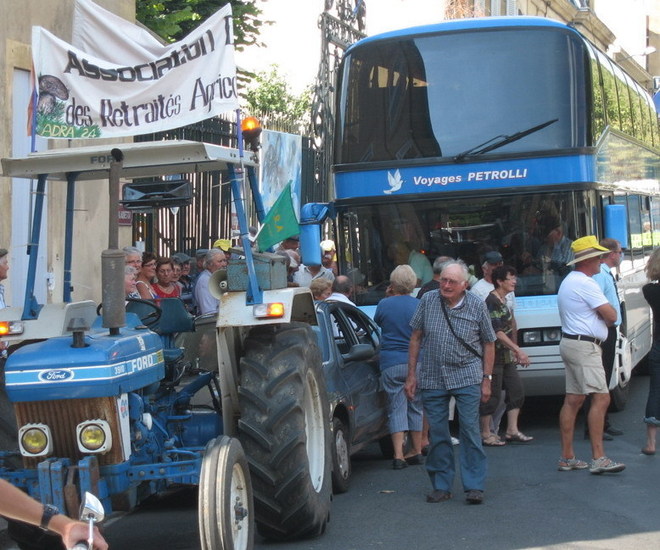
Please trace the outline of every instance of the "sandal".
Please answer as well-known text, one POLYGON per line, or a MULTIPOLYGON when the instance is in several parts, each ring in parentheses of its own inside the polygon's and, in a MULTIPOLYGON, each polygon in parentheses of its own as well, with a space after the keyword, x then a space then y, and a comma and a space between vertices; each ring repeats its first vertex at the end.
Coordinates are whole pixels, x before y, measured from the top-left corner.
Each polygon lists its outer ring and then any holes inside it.
POLYGON ((511 442, 526 443, 532 441, 535 437, 525 435, 521 432, 518 432, 514 434, 505 434, 505 438, 507 442, 511 442))
POLYGON ((499 438, 496 434, 491 434, 487 437, 482 439, 482 444, 485 446, 504 446, 506 443, 499 438))

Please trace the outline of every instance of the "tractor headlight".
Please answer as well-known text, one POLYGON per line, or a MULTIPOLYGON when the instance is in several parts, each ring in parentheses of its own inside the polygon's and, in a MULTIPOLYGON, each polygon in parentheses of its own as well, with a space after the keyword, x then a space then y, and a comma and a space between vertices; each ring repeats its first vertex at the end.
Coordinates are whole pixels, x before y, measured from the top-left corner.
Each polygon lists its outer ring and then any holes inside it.
POLYGON ((103 420, 94 420, 80 423, 76 428, 78 447, 81 453, 104 453, 110 450, 112 446, 112 437, 109 424, 103 420))
POLYGON ((46 424, 26 424, 19 429, 19 447, 22 455, 28 457, 33 457, 46 456, 52 452, 52 437, 50 429, 46 424))
POLYGON ((257 318, 282 318, 285 314, 285 308, 283 303, 277 302, 272 303, 258 304, 253 306, 253 315, 257 318))
POLYGON ((24 330, 24 323, 21 321, 0 321, 0 336, 7 336, 18 335, 23 334, 24 330))

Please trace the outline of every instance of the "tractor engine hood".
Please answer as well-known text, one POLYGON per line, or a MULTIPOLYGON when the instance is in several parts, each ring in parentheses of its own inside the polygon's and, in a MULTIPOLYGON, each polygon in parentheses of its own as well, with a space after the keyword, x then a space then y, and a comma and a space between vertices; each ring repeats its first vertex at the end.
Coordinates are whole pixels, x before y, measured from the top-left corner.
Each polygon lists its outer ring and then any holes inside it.
POLYGON ((108 331, 87 333, 84 338, 85 347, 72 347, 72 338, 67 336, 53 338, 21 347, 8 357, 5 368, 7 394, 12 402, 117 396, 159 382, 164 376, 164 361, 161 338, 156 334, 143 328, 123 328, 119 337, 109 335, 108 331))

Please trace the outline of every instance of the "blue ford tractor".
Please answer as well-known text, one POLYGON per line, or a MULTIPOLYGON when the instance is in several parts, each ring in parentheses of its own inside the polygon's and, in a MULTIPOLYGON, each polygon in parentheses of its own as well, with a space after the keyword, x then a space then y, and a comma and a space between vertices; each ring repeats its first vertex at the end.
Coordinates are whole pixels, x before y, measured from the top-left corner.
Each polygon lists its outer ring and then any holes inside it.
MULTIPOLYGON (((308 288, 287 288, 284 259, 274 254, 254 254, 249 246, 246 216, 241 189, 250 189, 260 221, 264 217, 256 180, 256 156, 233 149, 187 140, 54 150, 1 160, 4 177, 38 179, 24 307, 0 309, 0 340, 9 346, 4 368, 6 392, 16 417, 17 448, 1 452, 0 476, 73 517, 86 490, 100 498, 107 512, 130 510, 148 497, 178 486, 199 485, 199 531, 202 550, 252 548, 255 526, 264 537, 278 541, 322 534, 329 517, 331 494, 331 447, 328 403, 319 350, 310 325, 317 324, 313 300, 308 288), (165 299, 157 303, 124 300, 124 256, 118 245, 117 213, 120 180, 217 170, 229 179, 245 247, 235 250, 241 257, 210 279, 210 290, 221 300, 218 317, 192 319, 178 299, 165 299), (61 303, 39 304, 34 297, 38 247, 46 183, 67 185, 67 211, 73 213, 77 185, 98 185, 107 177, 109 193, 109 248, 102 252, 102 303, 71 301, 70 269, 74 234, 85 234, 73 227, 73 214, 66 216, 64 259, 64 295, 61 303), (216 351, 210 359, 197 338, 186 339, 200 323, 211 328, 216 351), (199 344, 178 347, 180 340, 199 344)), ((10 533, 21 549, 61 548, 56 538, 39 537, 19 524, 11 524, 10 533)))

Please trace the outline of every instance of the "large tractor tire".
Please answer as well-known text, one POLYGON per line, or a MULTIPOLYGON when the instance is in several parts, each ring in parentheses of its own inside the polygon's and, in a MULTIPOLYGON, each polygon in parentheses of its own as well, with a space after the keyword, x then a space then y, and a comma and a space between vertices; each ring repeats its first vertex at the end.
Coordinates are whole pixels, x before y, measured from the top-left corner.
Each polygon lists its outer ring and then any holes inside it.
POLYGON ((8 532, 9 536, 20 550, 65 550, 65 547, 60 536, 53 533, 43 531, 39 527, 13 520, 8 520, 8 532))
POLYGON ((240 363, 239 401, 241 417, 238 423, 239 436, 249 461, 254 496, 257 528, 262 537, 273 540, 287 540, 317 536, 323 533, 328 520, 332 493, 331 486, 331 432, 329 424, 329 407, 321 357, 313 331, 304 323, 285 324, 253 328, 244 344, 245 354, 240 363))
POLYGON ((254 543, 254 514, 249 467, 239 440, 224 436, 209 441, 205 449, 200 476, 198 506, 198 520, 201 550, 252 550, 254 543))

